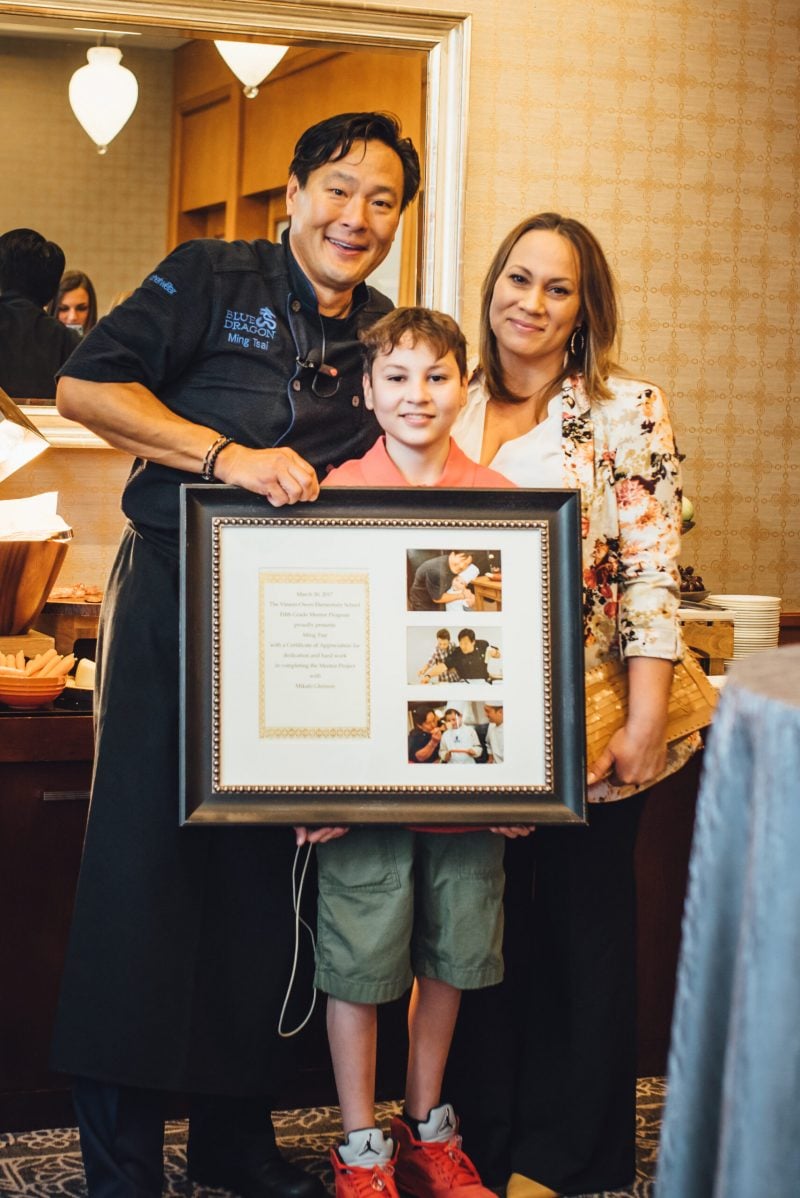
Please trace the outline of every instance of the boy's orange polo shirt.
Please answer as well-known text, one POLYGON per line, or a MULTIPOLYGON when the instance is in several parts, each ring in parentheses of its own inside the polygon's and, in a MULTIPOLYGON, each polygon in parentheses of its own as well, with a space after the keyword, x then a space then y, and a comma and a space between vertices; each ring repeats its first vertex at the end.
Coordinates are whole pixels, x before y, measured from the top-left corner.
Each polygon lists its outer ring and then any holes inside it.
MULTIPOLYGON (((322 485, 386 487, 391 486, 406 487, 410 485, 386 452, 385 439, 382 435, 360 459, 351 459, 331 471, 323 481, 322 485)), ((435 487, 456 487, 512 488, 516 485, 499 473, 475 462, 464 454, 451 438, 450 449, 443 473, 435 487)))

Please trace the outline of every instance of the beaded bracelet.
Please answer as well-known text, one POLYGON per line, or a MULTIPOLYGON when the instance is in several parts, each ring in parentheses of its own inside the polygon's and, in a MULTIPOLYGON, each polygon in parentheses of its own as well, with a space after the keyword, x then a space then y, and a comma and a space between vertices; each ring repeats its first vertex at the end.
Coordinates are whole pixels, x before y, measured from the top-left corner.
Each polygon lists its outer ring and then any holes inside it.
POLYGON ((219 435, 209 447, 206 453, 201 470, 201 477, 206 482, 215 481, 214 469, 217 458, 219 454, 225 447, 233 442, 233 438, 225 435, 219 435))

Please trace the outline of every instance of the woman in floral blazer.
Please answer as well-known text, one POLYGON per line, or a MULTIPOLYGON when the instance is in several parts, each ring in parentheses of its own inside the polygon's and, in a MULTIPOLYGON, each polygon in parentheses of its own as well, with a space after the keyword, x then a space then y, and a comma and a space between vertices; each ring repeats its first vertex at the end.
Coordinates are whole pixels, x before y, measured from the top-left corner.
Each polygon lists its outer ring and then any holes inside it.
POLYGON ((635 900, 633 855, 644 786, 681 766, 698 746, 696 735, 667 747, 664 734, 673 664, 683 655, 679 627, 680 468, 664 397, 656 386, 627 377, 612 360, 618 326, 614 281, 602 249, 588 229, 576 221, 545 213, 522 222, 505 238, 492 261, 482 292, 480 362, 454 436, 464 452, 526 487, 573 487, 581 491, 584 640, 586 668, 616 657, 626 660, 630 703, 628 721, 589 768, 589 819, 587 828, 539 828, 529 842, 512 842, 507 849, 508 892, 505 984, 465 1001, 458 1030, 452 1084, 472 1153, 487 1185, 508 1184, 508 1198, 533 1198, 619 1189, 634 1177, 635 1063, 635 900))

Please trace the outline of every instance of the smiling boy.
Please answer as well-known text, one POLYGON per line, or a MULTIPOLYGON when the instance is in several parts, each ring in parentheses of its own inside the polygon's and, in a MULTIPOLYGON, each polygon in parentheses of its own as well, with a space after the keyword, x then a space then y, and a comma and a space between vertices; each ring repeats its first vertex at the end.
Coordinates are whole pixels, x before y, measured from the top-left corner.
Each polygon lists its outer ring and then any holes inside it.
MULTIPOLYGON (((465 338, 455 321, 446 314, 420 307, 396 308, 360 334, 364 359, 364 397, 367 408, 374 412, 384 434, 362 458, 350 460, 328 474, 325 485, 481 487, 506 488, 513 486, 504 476, 467 458, 450 437, 450 430, 466 401, 468 381, 465 338)), ((454 576, 469 561, 450 569, 454 576)), ((450 553, 459 559, 468 555, 450 553)))
MULTIPOLYGON (((441 1086, 462 990, 488 986, 500 981, 503 874, 501 839, 489 830, 415 829, 399 827, 297 828, 297 843, 318 842, 319 903, 316 984, 328 997, 328 1034, 346 1141, 331 1153, 338 1198, 359 1198, 381 1189, 387 1198, 398 1198, 398 1188, 414 1198, 492 1198, 462 1148, 453 1107, 441 1101, 441 1086), (374 1125, 377 1005, 401 996, 414 981, 409 1013, 409 1051, 404 1113, 393 1120, 390 1138, 374 1125)), ((451 427, 467 396, 466 340, 451 317, 423 308, 396 309, 360 334, 364 356, 364 395, 384 434, 361 459, 348 461, 327 476, 326 485, 481 487, 506 488, 512 485, 501 475, 468 459, 450 438, 451 427)), ((435 713, 415 707, 408 759, 436 764, 441 730, 435 713)), ((495 829, 509 836, 528 834, 525 828, 495 829)))

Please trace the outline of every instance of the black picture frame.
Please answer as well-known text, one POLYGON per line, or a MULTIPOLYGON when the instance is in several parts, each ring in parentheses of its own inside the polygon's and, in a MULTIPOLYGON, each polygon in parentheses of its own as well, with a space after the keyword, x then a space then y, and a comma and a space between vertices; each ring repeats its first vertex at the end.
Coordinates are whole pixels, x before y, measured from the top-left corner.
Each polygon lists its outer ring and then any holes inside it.
MULTIPOLYGON (((181 565, 180 818, 181 824, 404 824, 440 826, 585 823, 586 774, 579 492, 570 490, 402 488, 371 489, 323 488, 318 501, 279 508, 237 487, 198 484, 181 488, 181 565), (382 590, 400 551, 407 560, 418 547, 457 546, 441 553, 464 554, 473 542, 502 548, 503 601, 494 615, 472 609, 446 614, 455 637, 466 623, 503 629, 504 655, 510 663, 507 681, 462 679, 445 686, 394 694, 399 681, 377 671, 376 661, 406 639, 395 618, 380 633, 381 612, 399 604, 395 586, 384 602, 382 590), (338 603, 333 616, 348 619, 348 606, 379 636, 375 662, 369 657, 371 631, 353 641, 355 660, 320 675, 336 696, 348 669, 354 677, 354 724, 367 711, 363 729, 275 728, 267 705, 292 706, 294 681, 282 645, 303 649, 289 604, 277 603, 277 615, 290 615, 291 638, 277 642, 270 596, 293 594, 294 566, 302 558, 301 579, 340 578, 340 572, 317 575, 315 561, 344 563, 343 582, 369 582, 341 593, 356 596, 356 603, 338 603), (494 710, 505 697, 507 732, 515 734, 517 764, 507 749, 502 764, 481 746, 488 769, 451 771, 398 759, 398 739, 410 747, 411 709, 420 702, 438 714, 436 705, 457 694, 456 708, 488 701, 494 710), (401 734, 396 719, 372 718, 370 704, 408 712, 401 734), (346 564, 362 558, 373 564, 356 574, 346 564), (367 707, 359 706, 362 688, 367 690, 367 707), (361 614, 358 595, 370 595, 361 614)), ((438 632, 446 613, 421 614, 409 609, 404 622, 438 632)), ((312 708, 323 692, 305 683, 312 708)), ((332 700, 331 719, 338 718, 342 704, 332 700)), ((327 594, 310 587, 303 595, 327 594)))

